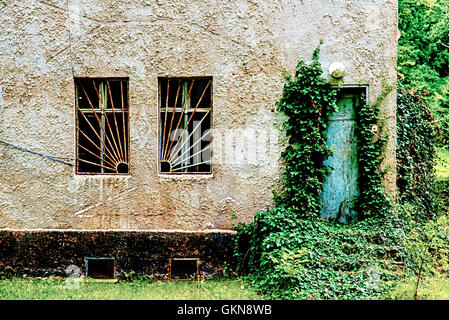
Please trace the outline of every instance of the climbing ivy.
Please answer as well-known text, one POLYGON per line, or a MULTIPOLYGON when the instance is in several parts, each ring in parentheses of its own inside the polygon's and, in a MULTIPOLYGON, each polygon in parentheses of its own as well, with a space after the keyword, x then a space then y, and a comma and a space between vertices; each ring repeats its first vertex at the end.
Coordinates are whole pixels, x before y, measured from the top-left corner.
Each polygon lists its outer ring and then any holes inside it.
POLYGON ((320 199, 320 194, 329 170, 323 163, 331 154, 331 149, 326 144, 327 117, 336 110, 336 102, 338 90, 334 89, 321 78, 322 70, 318 59, 319 49, 314 51, 312 64, 308 65, 302 61, 298 62, 294 79, 287 75, 282 97, 277 106, 278 110, 286 115, 288 119, 283 125, 288 139, 288 145, 282 154, 285 164, 284 179, 283 177, 284 190, 282 194, 275 197, 277 205, 283 204, 291 208, 297 218, 305 218, 318 219, 321 204, 320 199))
POLYGON ((415 90, 407 91, 401 84, 398 89, 397 110, 397 156, 398 168, 397 183, 400 203, 408 203, 415 206, 414 219, 423 221, 433 218, 438 214, 433 200, 432 189, 434 182, 434 174, 435 146, 436 142, 442 138, 436 125, 436 120, 419 91, 415 90))
POLYGON ((309 65, 299 60, 294 76, 287 75, 282 97, 277 104, 278 110, 286 116, 284 127, 288 140, 288 145, 282 153, 285 169, 282 180, 283 188, 275 197, 275 207, 256 213, 253 223, 238 226, 236 241, 236 254, 241 272, 261 291, 275 298, 336 299, 368 298, 382 291, 390 278, 395 277, 393 264, 385 262, 394 259, 400 261, 404 251, 400 244, 403 237, 401 221, 392 214, 392 208, 381 183, 383 173, 379 168, 386 133, 379 114, 382 101, 392 88, 388 86, 373 105, 363 104, 358 109, 358 127, 357 132, 360 175, 359 182, 360 195, 358 204, 363 220, 349 225, 340 225, 328 222, 320 217, 321 195, 326 178, 330 171, 323 163, 333 152, 326 144, 326 133, 329 116, 337 110, 337 96, 339 89, 332 87, 321 78, 322 70, 319 60, 320 49, 318 46, 309 65))
POLYGON ((384 147, 386 143, 388 135, 385 129, 385 121, 381 119, 380 112, 381 105, 388 94, 392 91, 393 87, 384 83, 383 90, 374 103, 370 105, 364 101, 356 113, 357 122, 356 131, 358 142, 359 165, 361 169, 359 175, 359 183, 360 195, 358 199, 358 210, 361 217, 370 217, 381 216, 389 212, 390 202, 382 185, 382 178, 387 168, 382 172, 379 167, 384 159, 384 147))

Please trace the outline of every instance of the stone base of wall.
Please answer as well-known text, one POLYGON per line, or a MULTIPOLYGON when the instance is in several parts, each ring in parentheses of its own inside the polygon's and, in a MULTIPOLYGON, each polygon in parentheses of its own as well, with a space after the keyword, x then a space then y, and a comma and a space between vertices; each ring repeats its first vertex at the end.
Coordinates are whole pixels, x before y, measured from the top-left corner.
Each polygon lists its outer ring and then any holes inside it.
POLYGON ((138 274, 154 275, 158 277, 167 277, 169 270, 169 259, 174 258, 199 258, 201 262, 200 271, 205 277, 222 275, 224 266, 228 265, 232 268, 235 264, 233 257, 234 234, 223 232, 155 232, 133 231, 20 231, 0 230, 0 274, 13 275, 48 276, 52 275, 61 276, 66 276, 66 268, 71 265, 77 266, 85 276, 86 269, 86 257, 114 257, 116 261, 116 275, 121 276, 132 271, 138 274))

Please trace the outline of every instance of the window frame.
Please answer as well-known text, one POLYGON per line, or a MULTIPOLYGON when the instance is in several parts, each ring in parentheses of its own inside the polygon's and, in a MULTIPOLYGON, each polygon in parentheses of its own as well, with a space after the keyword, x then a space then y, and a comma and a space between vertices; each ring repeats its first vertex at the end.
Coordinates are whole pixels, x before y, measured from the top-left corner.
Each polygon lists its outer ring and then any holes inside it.
MULTIPOLYGON (((74 169, 77 176, 125 177, 131 176, 130 139, 130 116, 129 93, 129 83, 130 85, 129 77, 74 77, 75 103, 74 113, 75 123, 75 164, 74 169), (114 172, 85 172, 79 170, 79 138, 80 134, 79 123, 79 116, 81 111, 79 109, 88 111, 88 113, 94 114, 94 112, 79 108, 80 81, 97 81, 100 83, 107 83, 107 81, 123 81, 127 84, 123 88, 123 94, 125 97, 123 101, 125 106, 124 110, 125 110, 124 116, 126 115, 125 119, 126 130, 123 131, 126 133, 126 145, 127 143, 126 156, 128 169, 126 173, 114 172)), ((101 112, 101 119, 105 119, 100 106, 93 109, 97 112, 101 112)), ((123 111, 117 105, 115 113, 119 109, 119 113, 123 115, 123 111)), ((113 112, 112 109, 108 109, 106 105, 105 111, 107 110, 106 114, 113 112)))
POLYGON ((156 80, 157 84, 157 124, 157 172, 160 177, 186 177, 191 176, 209 177, 213 175, 213 148, 212 143, 213 139, 212 132, 213 125, 214 91, 213 83, 214 77, 212 76, 158 76, 156 80), (160 155, 161 155, 162 133, 163 124, 161 115, 165 106, 162 106, 162 99, 161 80, 168 80, 172 81, 177 80, 185 81, 202 79, 201 80, 210 80, 210 93, 209 130, 209 148, 210 152, 209 171, 193 172, 186 171, 176 172, 167 172, 161 170, 161 165, 162 161, 160 155))

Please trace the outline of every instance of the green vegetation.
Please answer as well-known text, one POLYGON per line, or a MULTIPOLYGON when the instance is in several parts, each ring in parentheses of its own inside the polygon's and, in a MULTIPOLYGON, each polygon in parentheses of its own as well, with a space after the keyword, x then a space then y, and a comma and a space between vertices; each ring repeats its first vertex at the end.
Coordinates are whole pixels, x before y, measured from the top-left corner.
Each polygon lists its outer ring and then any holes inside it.
POLYGON ((339 225, 332 221, 325 221, 320 216, 321 201, 320 196, 329 169, 322 163, 331 155, 332 150, 326 146, 326 132, 329 115, 336 110, 336 100, 338 91, 328 85, 321 77, 322 72, 318 48, 314 53, 312 62, 308 65, 299 60, 294 77, 287 75, 282 98, 277 107, 286 117, 285 127, 289 143, 282 155, 285 165, 283 180, 283 192, 275 196, 275 207, 257 213, 253 222, 239 228, 236 241, 236 255, 240 262, 240 270, 259 291, 273 298, 290 299, 367 299, 382 293, 394 280, 398 271, 396 260, 400 260, 406 249, 402 244, 404 237, 401 221, 394 216, 391 204, 381 184, 383 173, 379 170, 386 133, 379 115, 381 102, 392 89, 388 85, 373 105, 361 104, 358 108, 358 128, 356 133, 359 141, 359 167, 361 173, 359 179, 360 195, 358 203, 361 221, 348 225, 339 225), (378 130, 372 131, 374 125, 380 125, 378 130))
POLYGON ((46 279, 30 278, 17 278, 0 280, 0 300, 114 300, 226 300, 259 300, 264 298, 259 295, 245 282, 238 280, 225 279, 215 280, 206 280, 202 282, 185 281, 179 282, 137 280, 122 282, 110 283, 97 281, 90 279, 84 279, 79 284, 79 289, 69 289, 66 284, 66 279, 51 277, 46 279))
POLYGON ((435 120, 431 112, 420 95, 414 91, 406 91, 404 87, 400 85, 398 89, 397 108, 397 163, 398 177, 397 182, 399 197, 399 202, 403 204, 408 203, 412 204, 415 208, 414 218, 422 221, 438 215, 433 199, 432 188, 434 181, 435 144, 437 140, 437 130, 435 120))
POLYGON ((446 148, 440 148, 437 150, 436 159, 435 170, 436 178, 439 180, 449 179, 449 150, 446 146, 446 148))
POLYGON ((434 277, 428 278, 423 280, 419 288, 418 295, 415 299, 416 287, 416 280, 413 278, 407 278, 402 280, 392 289, 385 294, 384 299, 393 300, 412 300, 416 299, 423 300, 449 300, 449 280, 447 276, 438 275, 434 277))
POLYGON ((398 58, 398 71, 400 81, 407 90, 417 89, 438 119, 440 130, 446 141, 449 141, 449 0, 399 0, 399 27, 401 34, 399 41, 398 58))
POLYGON ((299 61, 294 77, 288 76, 278 108, 286 117, 285 128, 289 143, 282 155, 285 165, 282 194, 275 195, 275 207, 256 214, 254 222, 239 228, 236 243, 236 255, 240 262, 240 270, 258 291, 275 298, 298 299, 447 299, 449 259, 449 150, 446 145, 449 138, 449 4, 447 0, 399 0, 400 30, 398 69, 399 74, 397 126, 398 194, 397 202, 394 207, 386 196, 381 184, 383 173, 379 169, 386 134, 379 113, 381 103, 390 90, 388 85, 374 105, 360 105, 358 112, 359 165, 361 174, 358 182, 361 194, 358 200, 358 211, 363 219, 346 227, 320 218, 320 195, 328 172, 323 163, 332 153, 324 144, 328 117, 336 108, 336 93, 321 77, 321 67, 318 62, 319 48, 315 51, 311 65, 299 61), (373 135, 372 128, 378 126, 379 136, 373 135))
POLYGON ((449 284, 448 271, 449 273, 449 215, 446 213, 440 215, 438 219, 431 219, 427 223, 417 222, 410 219, 410 213, 414 212, 414 207, 406 204, 403 208, 405 212, 409 214, 408 233, 404 243, 407 249, 407 255, 404 259, 405 265, 403 272, 399 275, 398 280, 381 298, 386 299, 447 299, 448 295, 447 289, 449 284))
POLYGON ((403 217, 404 223, 403 229, 406 234, 404 244, 407 253, 403 260, 405 265, 401 279, 383 298, 392 299, 447 299, 447 273, 449 269, 449 153, 447 147, 449 132, 449 3, 445 0, 399 0, 399 25, 400 31, 398 67, 399 75, 398 106, 398 189, 399 193, 398 210, 403 217))

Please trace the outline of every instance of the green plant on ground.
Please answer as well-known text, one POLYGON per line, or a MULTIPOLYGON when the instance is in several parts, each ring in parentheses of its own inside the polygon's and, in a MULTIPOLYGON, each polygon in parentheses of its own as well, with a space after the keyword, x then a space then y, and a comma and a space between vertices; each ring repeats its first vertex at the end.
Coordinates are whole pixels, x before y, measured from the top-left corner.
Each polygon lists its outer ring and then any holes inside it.
POLYGON ((436 209, 439 213, 441 215, 445 215, 449 214, 449 177, 444 177, 446 178, 438 178, 434 181, 433 186, 433 193, 436 209))
MULTIPOLYGON (((424 278, 421 283, 419 288, 417 300, 449 300, 449 280, 447 276, 443 275, 436 275, 438 276, 424 278)), ((405 278, 398 282, 396 286, 387 292, 383 298, 391 300, 415 300, 416 287, 416 283, 414 278, 405 278)))
POLYGON ((404 216, 409 222, 407 227, 408 233, 404 242, 407 254, 404 260, 406 266, 400 280, 391 288, 385 293, 384 298, 389 299, 444 299, 447 295, 441 295, 442 288, 447 288, 448 283, 449 263, 449 214, 439 215, 438 219, 430 220, 424 224, 422 221, 414 221, 412 217, 416 210, 413 205, 409 204, 402 204, 400 210, 409 217, 404 216), (431 292, 432 288, 436 292, 431 292))
POLYGON ((449 175, 447 145, 449 137, 449 68, 449 4, 447 0, 399 0, 399 27, 401 34, 399 41, 398 64, 399 87, 397 105, 397 115, 398 207, 405 221, 403 229, 407 236, 404 245, 406 249, 404 278, 385 298, 396 298, 419 299, 423 298, 436 299, 444 297, 437 292, 447 285, 440 274, 447 269, 447 229, 449 225, 447 218, 449 210, 449 175), (441 280, 441 286, 436 285, 436 279, 441 280), (433 288, 437 291, 432 295, 429 288, 433 288))

